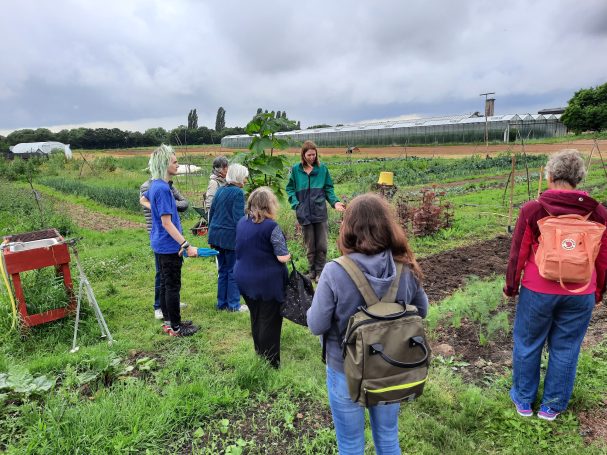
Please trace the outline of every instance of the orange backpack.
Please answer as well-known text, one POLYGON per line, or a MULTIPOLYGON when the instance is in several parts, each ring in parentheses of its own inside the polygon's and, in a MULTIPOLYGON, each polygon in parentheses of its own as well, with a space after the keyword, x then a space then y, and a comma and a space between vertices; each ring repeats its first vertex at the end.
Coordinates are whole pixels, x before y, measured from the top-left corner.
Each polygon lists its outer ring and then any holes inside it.
POLYGON ((601 245, 601 240, 606 226, 596 222, 587 221, 592 212, 584 216, 571 214, 558 216, 548 216, 538 221, 540 233, 538 249, 535 254, 535 260, 541 276, 546 279, 559 282, 562 288, 573 293, 580 293, 586 290, 590 284, 594 268, 595 261, 601 245), (565 286, 564 282, 573 283, 585 283, 585 285, 577 289, 569 289, 565 286))

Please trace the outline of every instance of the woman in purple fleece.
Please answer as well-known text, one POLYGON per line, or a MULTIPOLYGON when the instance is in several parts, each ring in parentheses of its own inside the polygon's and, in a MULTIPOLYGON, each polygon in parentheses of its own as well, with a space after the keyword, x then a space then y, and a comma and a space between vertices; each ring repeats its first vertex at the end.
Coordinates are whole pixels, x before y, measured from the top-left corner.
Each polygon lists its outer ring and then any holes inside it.
MULTIPOLYGON (((340 252, 355 261, 365 275, 378 298, 384 297, 396 275, 396 262, 404 263, 396 300, 417 307, 422 318, 427 315, 428 299, 421 285, 422 273, 409 246, 404 231, 397 223, 390 207, 386 200, 374 194, 369 193, 355 198, 347 207, 339 234, 338 245, 340 252)), ((345 376, 340 344, 341 335, 346 328, 349 319, 365 301, 345 270, 337 262, 330 262, 324 268, 310 309, 307 315, 309 328, 314 334, 326 336, 327 366, 327 386, 331 410, 340 454, 363 454, 365 445, 364 431, 365 421, 365 410, 350 399, 345 376)), ((398 415, 400 407, 399 403, 387 405, 377 405, 369 408, 371 426, 376 452, 380 454, 400 454, 398 435, 398 415)))

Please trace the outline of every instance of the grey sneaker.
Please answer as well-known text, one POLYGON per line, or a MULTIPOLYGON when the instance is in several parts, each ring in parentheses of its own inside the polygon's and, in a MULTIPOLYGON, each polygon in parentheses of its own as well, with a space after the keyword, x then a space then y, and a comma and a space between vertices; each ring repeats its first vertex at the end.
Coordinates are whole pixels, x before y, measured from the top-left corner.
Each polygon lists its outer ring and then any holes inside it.
POLYGON ((241 305, 237 312, 248 313, 249 311, 249 310, 247 305, 241 305))
POLYGON ((155 319, 159 320, 163 319, 163 314, 161 309, 155 309, 154 311, 154 315, 155 319))

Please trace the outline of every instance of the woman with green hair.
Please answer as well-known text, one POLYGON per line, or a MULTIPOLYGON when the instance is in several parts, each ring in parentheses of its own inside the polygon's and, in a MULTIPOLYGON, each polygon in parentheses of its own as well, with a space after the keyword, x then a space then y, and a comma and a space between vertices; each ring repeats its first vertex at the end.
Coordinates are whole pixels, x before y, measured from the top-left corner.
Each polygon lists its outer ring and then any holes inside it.
POLYGON ((152 153, 149 162, 149 167, 152 179, 149 188, 140 199, 141 204, 152 212, 152 228, 150 234, 150 242, 159 265, 160 275, 160 288, 159 292, 160 304, 164 319, 163 330, 167 335, 180 337, 193 335, 199 328, 190 321, 182 321, 180 311, 181 268, 183 260, 182 256, 184 252, 191 257, 197 256, 197 249, 189 244, 183 235, 180 221, 175 200, 168 182, 178 171, 178 162, 173 149, 169 146, 163 144, 152 153))

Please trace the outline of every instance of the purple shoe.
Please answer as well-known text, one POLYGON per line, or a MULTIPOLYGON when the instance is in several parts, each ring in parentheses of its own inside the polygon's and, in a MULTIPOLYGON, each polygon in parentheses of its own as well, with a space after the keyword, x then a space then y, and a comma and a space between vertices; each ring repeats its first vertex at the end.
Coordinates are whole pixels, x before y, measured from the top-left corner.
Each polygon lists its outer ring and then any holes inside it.
POLYGON ((533 415, 533 412, 530 404, 529 403, 525 403, 519 402, 511 398, 511 399, 515 406, 517 413, 521 416, 525 417, 529 417, 533 415))
POLYGON ((540 409, 537 414, 539 418, 544 420, 551 421, 555 420, 556 418, 560 413, 560 412, 554 410, 549 407, 550 406, 545 405, 541 405, 540 409))

